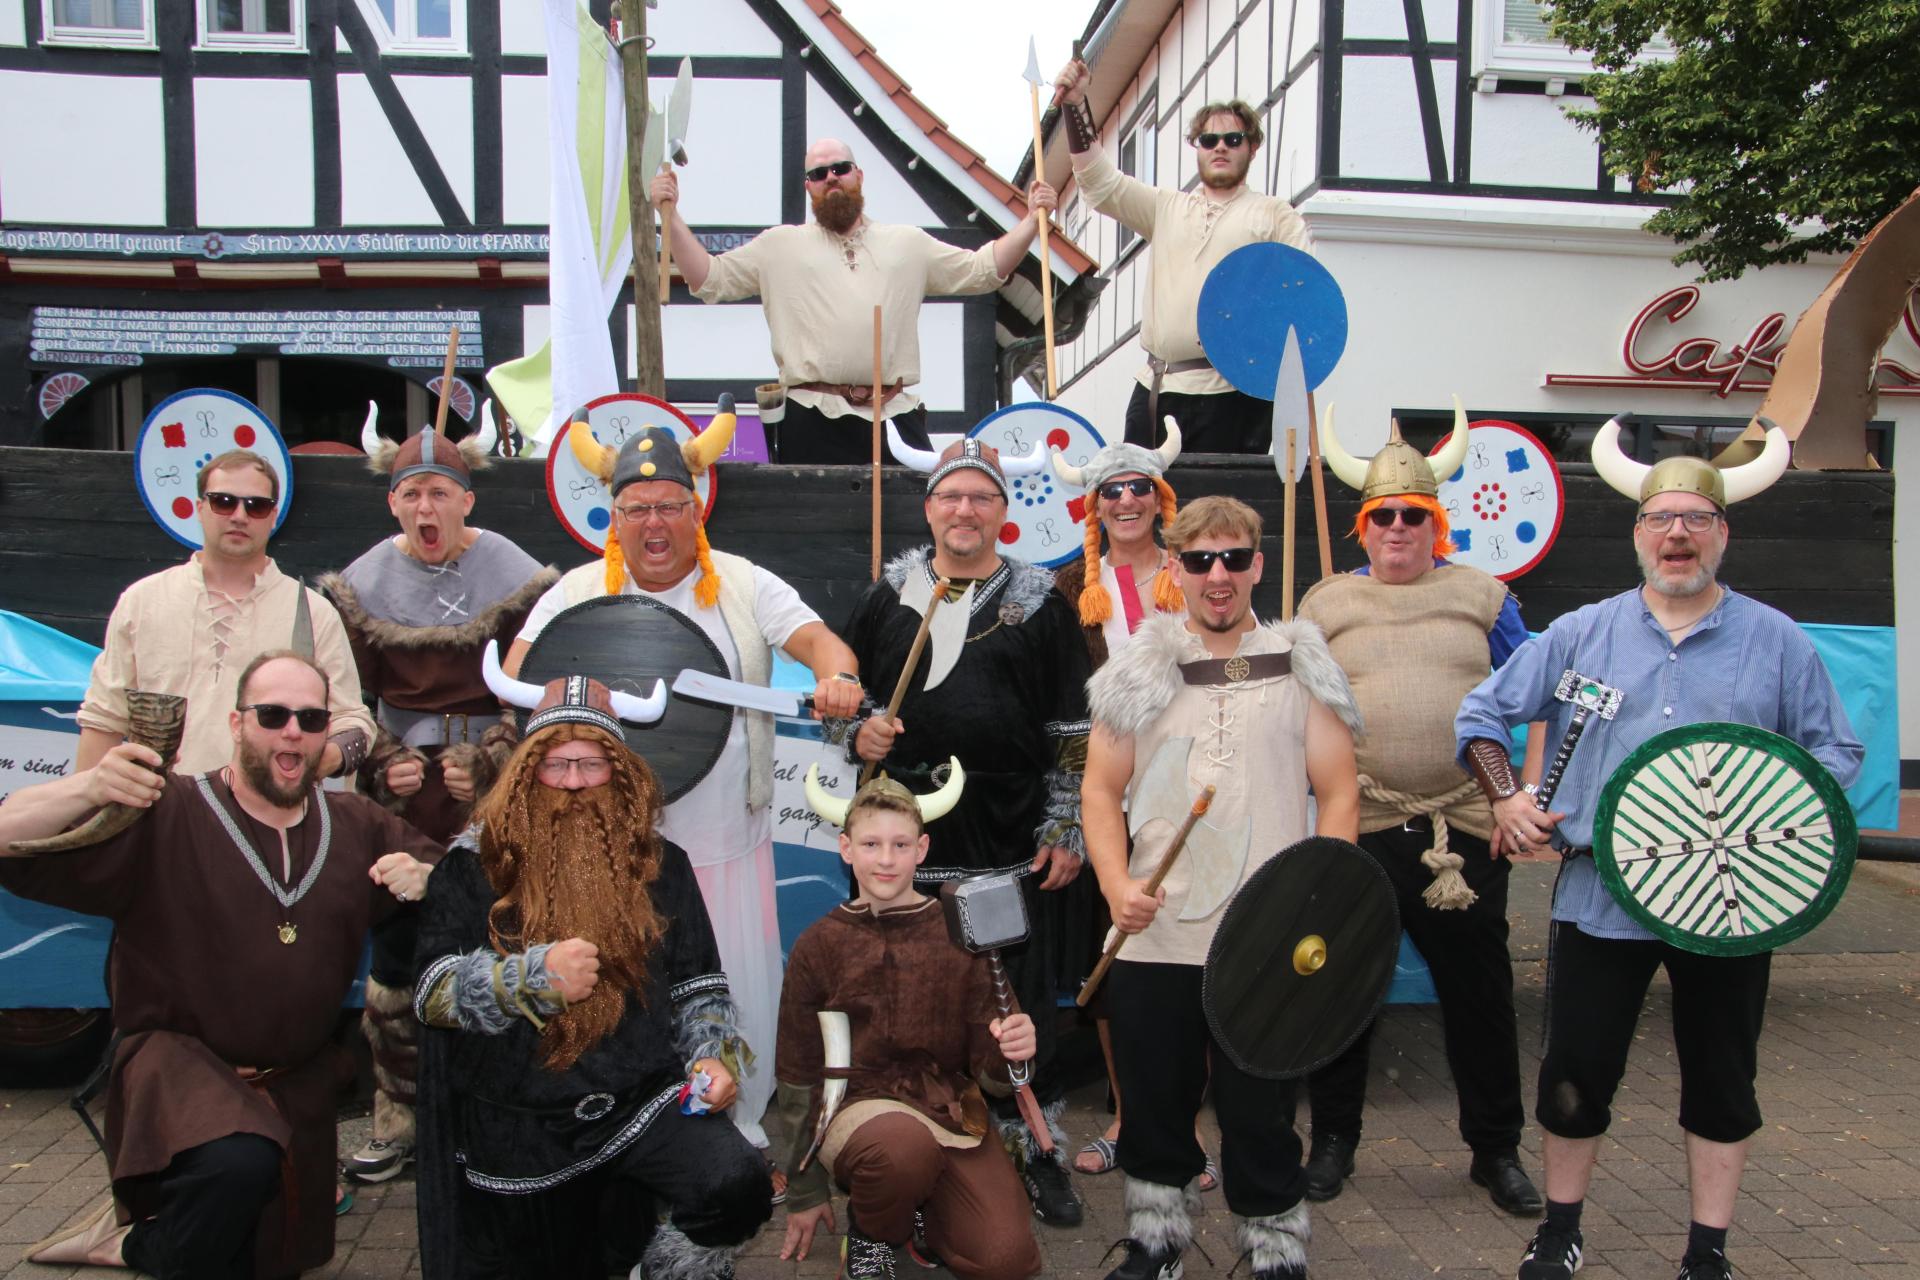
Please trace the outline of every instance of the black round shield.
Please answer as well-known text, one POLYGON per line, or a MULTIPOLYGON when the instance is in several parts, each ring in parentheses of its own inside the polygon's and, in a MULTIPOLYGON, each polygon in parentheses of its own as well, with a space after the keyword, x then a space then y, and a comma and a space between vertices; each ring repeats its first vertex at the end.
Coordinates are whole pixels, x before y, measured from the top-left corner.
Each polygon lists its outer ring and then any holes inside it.
MULTIPOLYGON (((534 685, 571 675, 589 676, 619 690, 641 696, 650 695, 656 678, 670 683, 681 670, 691 668, 724 678, 732 678, 721 652, 695 622, 673 608, 640 595, 595 597, 560 612, 531 644, 517 678, 534 685)), ((671 696, 661 719, 645 726, 622 722, 628 746, 651 765, 669 802, 682 797, 704 778, 718 760, 732 726, 733 709, 671 696)))
POLYGON ((1230 902, 1210 945, 1203 978, 1203 1010, 1214 1036, 1236 1067, 1259 1078, 1282 1079, 1302 1076, 1332 1061, 1354 1041, 1378 1010, 1394 974, 1400 929, 1395 893, 1385 872, 1359 847, 1333 837, 1309 837, 1278 853, 1250 877, 1230 902))

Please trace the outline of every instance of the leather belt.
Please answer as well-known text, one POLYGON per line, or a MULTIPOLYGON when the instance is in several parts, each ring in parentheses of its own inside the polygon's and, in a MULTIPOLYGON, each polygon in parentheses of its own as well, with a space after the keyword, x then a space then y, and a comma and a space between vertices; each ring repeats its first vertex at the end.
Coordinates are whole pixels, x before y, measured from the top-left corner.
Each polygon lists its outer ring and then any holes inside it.
POLYGON ((1167 375, 1212 368, 1211 362, 1204 357, 1170 362, 1156 356, 1148 356, 1148 366, 1153 378, 1149 387, 1149 400, 1147 426, 1147 443, 1151 444, 1157 435, 1159 421, 1158 404, 1163 378, 1167 375))
POLYGON ((500 721, 497 714, 425 712, 396 707, 382 700, 379 706, 379 722, 390 734, 408 747, 422 748, 478 742, 487 729, 500 721))
MULTIPOLYGON (((806 382, 793 385, 788 389, 840 396, 851 404, 864 406, 873 403, 873 388, 871 384, 842 384, 822 382, 806 382)), ((884 401, 898 395, 904 388, 904 382, 897 381, 882 387, 884 401)))
POLYGON ((1184 684, 1199 686, 1233 685, 1252 680, 1277 678, 1291 673, 1291 652, 1191 661, 1178 666, 1184 684))

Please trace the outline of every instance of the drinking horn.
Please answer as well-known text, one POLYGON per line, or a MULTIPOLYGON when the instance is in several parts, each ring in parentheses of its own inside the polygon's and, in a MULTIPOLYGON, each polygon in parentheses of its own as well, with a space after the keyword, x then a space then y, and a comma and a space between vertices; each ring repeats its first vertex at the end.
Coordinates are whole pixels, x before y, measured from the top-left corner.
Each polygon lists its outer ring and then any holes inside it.
MULTIPOLYGON (((128 739, 155 751, 162 757, 159 771, 163 777, 176 760, 183 735, 186 699, 178 695, 131 690, 127 691, 129 726, 128 739)), ((33 855, 64 852, 95 845, 128 829, 145 810, 117 803, 104 806, 76 828, 48 838, 15 842, 10 847, 14 854, 33 855)))

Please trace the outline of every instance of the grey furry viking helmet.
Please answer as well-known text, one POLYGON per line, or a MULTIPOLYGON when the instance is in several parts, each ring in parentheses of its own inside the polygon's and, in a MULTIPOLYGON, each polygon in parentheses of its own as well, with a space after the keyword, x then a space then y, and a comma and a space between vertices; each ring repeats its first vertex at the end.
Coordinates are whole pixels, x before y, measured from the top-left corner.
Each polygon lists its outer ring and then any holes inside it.
POLYGON ((1759 455, 1748 463, 1721 468, 1702 458, 1688 456, 1670 457, 1648 466, 1628 458, 1617 443, 1622 429, 1617 418, 1608 421, 1596 434, 1591 447, 1591 457, 1597 473, 1617 491, 1642 505, 1658 494, 1668 492, 1696 493, 1706 497, 1723 511, 1733 502, 1749 498, 1771 486, 1788 468, 1792 452, 1784 430, 1765 417, 1754 419, 1765 430, 1765 443, 1759 455))
POLYGON ((361 442, 374 474, 388 476, 390 492, 412 476, 423 474, 443 475, 470 491, 472 472, 489 466, 488 457, 497 440, 497 431, 486 415, 471 433, 455 445, 435 430, 431 422, 398 445, 381 437, 377 428, 378 411, 376 402, 369 401, 369 412, 363 424, 361 442))
POLYGON ((1008 494, 1007 478, 1036 474, 1047 464, 1045 450, 1031 446, 1025 455, 1003 457, 995 447, 969 436, 955 442, 938 454, 907 445, 890 420, 887 425, 887 440, 895 458, 915 470, 929 474, 926 490, 930 495, 936 485, 948 475, 960 469, 975 469, 991 478, 1004 497, 1008 494))
POLYGON ((1181 453, 1182 437, 1176 420, 1170 414, 1164 418, 1166 441, 1156 450, 1125 442, 1109 445, 1095 453, 1083 466, 1076 467, 1068 463, 1057 447, 1050 449, 1050 462, 1055 475, 1066 485, 1091 493, 1116 475, 1136 473, 1155 479, 1162 479, 1181 453))
POLYGON ((524 737, 555 723, 583 723, 603 730, 624 742, 621 721, 644 725, 658 721, 665 712, 668 696, 664 681, 656 680, 652 694, 644 698, 612 689, 597 680, 583 676, 557 678, 541 686, 508 677, 500 666, 497 641, 489 641, 483 656, 483 675, 489 689, 503 702, 532 713, 525 726, 524 737))

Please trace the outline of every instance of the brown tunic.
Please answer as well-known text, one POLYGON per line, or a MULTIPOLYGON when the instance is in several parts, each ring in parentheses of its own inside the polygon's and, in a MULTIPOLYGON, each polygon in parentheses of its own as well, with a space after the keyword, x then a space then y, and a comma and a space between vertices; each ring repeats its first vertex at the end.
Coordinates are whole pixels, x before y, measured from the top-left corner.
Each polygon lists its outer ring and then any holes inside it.
MULTIPOLYGON (((94 847, 63 855, 0 859, 0 885, 22 897, 108 918, 116 924, 108 982, 118 1043, 108 1095, 106 1133, 110 1168, 126 1216, 149 1216, 159 1208, 152 1184, 126 1185, 123 1180, 162 1171, 178 1152, 239 1132, 263 1136, 283 1148, 286 1186, 261 1221, 257 1258, 262 1275, 279 1275, 323 1265, 333 1252, 336 1095, 351 1075, 351 1063, 330 1041, 341 1005, 356 976, 369 926, 395 910, 395 899, 368 877, 372 862, 394 850, 436 862, 441 848, 372 802, 351 794, 323 793, 332 832, 326 859, 307 894, 283 911, 189 777, 174 774, 153 809, 124 833, 94 847), (236 1067, 268 1072, 259 1086, 240 1079, 236 1067), (294 943, 279 941, 283 922, 298 930, 294 943)), ((277 880, 283 868, 279 833, 248 816, 216 773, 211 787, 277 880)), ((292 876, 282 886, 299 886, 317 857, 321 822, 314 808, 287 834, 292 876)))

